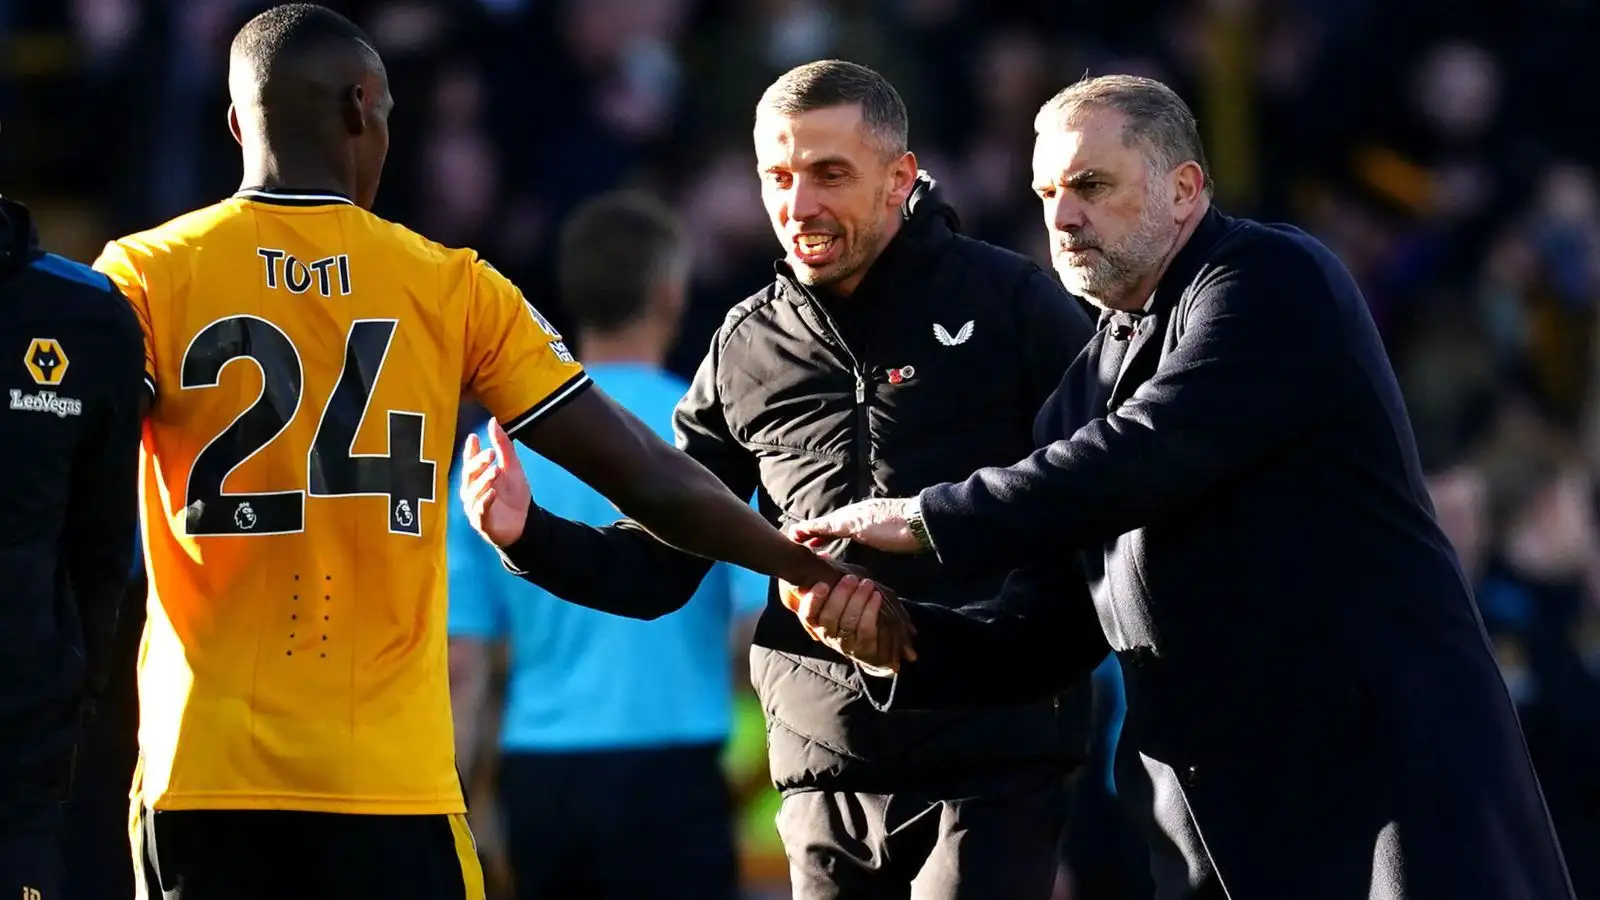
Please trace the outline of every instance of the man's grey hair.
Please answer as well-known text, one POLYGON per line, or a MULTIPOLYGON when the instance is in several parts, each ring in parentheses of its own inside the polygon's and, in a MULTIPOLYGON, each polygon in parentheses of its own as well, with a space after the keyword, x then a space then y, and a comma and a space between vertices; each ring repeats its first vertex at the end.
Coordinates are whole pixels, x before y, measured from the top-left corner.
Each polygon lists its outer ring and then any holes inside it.
POLYGON ((1115 110, 1125 116, 1123 138, 1125 147, 1141 146, 1150 165, 1161 172, 1168 172, 1186 162, 1193 161, 1201 168, 1205 192, 1214 194, 1214 186, 1194 114, 1178 94, 1165 84, 1150 78, 1130 75, 1106 75, 1081 80, 1063 89, 1042 106, 1035 120, 1036 134, 1065 127, 1083 110, 1115 110))
POLYGON ((854 105, 861 107, 862 123, 872 142, 885 157, 895 157, 906 152, 908 145, 908 117, 902 98, 885 77, 866 66, 842 60, 828 59, 800 65, 783 74, 764 92, 757 105, 757 115, 766 111, 790 117, 815 110, 854 105))

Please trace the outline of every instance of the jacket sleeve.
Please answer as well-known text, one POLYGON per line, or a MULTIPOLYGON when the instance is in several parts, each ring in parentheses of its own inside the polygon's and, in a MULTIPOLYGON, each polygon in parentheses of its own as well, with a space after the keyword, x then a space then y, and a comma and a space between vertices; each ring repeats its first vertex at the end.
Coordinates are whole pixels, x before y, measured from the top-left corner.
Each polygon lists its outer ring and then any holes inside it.
POLYGON ((120 604, 127 588, 137 529, 137 478, 141 424, 140 405, 144 390, 142 342, 133 315, 119 304, 117 308, 119 324, 125 319, 125 341, 108 366, 107 401, 74 453, 64 536, 66 563, 84 638, 87 698, 92 705, 107 685, 120 604))
MULTIPOLYGON (((629 519, 598 528, 549 514, 535 505, 520 539, 500 552, 506 569, 566 601, 600 611, 635 618, 652 619, 678 610, 691 599, 715 561, 678 550, 660 541, 629 519)), ((755 457, 730 434, 717 385, 717 369, 724 336, 720 330, 673 417, 677 447, 714 474, 735 495, 748 499, 754 494, 760 480, 755 457)))
POLYGON ((895 710, 966 708, 1030 703, 1077 685, 1110 652, 1076 557, 1069 554, 1064 562, 1043 564, 1011 572, 998 597, 956 607, 904 601, 917 631, 914 641, 920 658, 901 667, 894 703, 895 710), (948 665, 950 659, 959 659, 960 665, 948 665))
POLYGON ((1039 450, 1011 467, 981 469, 962 483, 937 485, 920 494, 925 523, 939 557, 954 572, 1001 571, 1143 526, 1303 434, 1330 410, 1347 385, 1344 333, 1356 325, 1340 316, 1326 277, 1309 255, 1273 249, 1277 256, 1256 253, 1218 266, 1196 288, 1189 304, 1174 311, 1181 319, 1181 334, 1152 377, 1112 413, 1039 450))
POLYGON ((1055 278, 1036 266, 1030 266, 1018 288, 1016 297, 1024 378, 1024 393, 1034 410, 1042 408, 1058 387, 1067 370, 1092 337, 1095 327, 1084 308, 1062 288, 1055 278))

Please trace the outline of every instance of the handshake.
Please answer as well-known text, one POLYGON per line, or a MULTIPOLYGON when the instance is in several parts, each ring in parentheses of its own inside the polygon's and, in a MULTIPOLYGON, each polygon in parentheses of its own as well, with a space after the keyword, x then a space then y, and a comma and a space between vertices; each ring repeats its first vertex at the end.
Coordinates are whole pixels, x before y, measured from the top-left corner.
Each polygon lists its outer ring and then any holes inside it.
MULTIPOLYGON (((869 579, 864 571, 828 558, 817 549, 829 539, 847 539, 889 552, 914 553, 922 549, 906 522, 911 502, 903 500, 874 499, 847 506, 821 517, 792 524, 782 532, 791 541, 811 548, 838 577, 809 584, 795 584, 779 579, 780 597, 786 608, 797 614, 810 636, 879 676, 897 672, 902 662, 918 658, 911 642, 916 630, 895 592, 869 579)), ((511 441, 497 421, 491 421, 488 432, 490 446, 484 447, 476 433, 468 436, 463 452, 460 498, 469 523, 490 543, 504 550, 522 537, 532 503, 531 488, 511 441)))
MULTIPOLYGON (((823 582, 804 588, 779 579, 780 598, 786 607, 796 613, 811 637, 856 661, 871 674, 886 675, 898 671, 900 663, 918 658, 911 640, 917 631, 895 592, 872 581, 860 568, 834 563, 846 572, 833 586, 823 582)), ((814 549, 828 538, 860 539, 892 501, 872 500, 851 505, 823 517, 796 523, 784 529, 785 536, 814 549)))

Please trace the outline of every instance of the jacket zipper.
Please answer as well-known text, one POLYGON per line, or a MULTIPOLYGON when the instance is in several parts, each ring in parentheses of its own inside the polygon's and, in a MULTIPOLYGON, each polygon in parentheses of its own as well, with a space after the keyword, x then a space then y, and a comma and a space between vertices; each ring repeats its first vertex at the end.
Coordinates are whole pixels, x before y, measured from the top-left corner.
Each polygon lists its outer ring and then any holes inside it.
POLYGON ((869 374, 845 341, 825 307, 812 296, 809 291, 805 291, 810 307, 816 311, 830 338, 841 350, 848 359, 855 378, 855 430, 852 441, 857 464, 856 500, 870 499, 873 495, 873 487, 870 455, 869 374))
POLYGON ((864 374, 858 368, 856 375, 856 430, 855 439, 858 470, 857 501, 871 498, 873 494, 872 474, 870 456, 870 419, 868 403, 868 382, 864 374))

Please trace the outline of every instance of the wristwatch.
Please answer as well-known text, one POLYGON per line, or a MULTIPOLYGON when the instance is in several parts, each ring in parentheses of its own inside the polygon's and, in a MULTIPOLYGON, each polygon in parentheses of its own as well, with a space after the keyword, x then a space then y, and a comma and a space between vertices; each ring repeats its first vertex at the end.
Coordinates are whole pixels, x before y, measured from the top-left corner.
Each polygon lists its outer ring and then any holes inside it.
POLYGON ((920 497, 913 497, 907 501, 907 506, 905 514, 905 522, 908 530, 916 542, 920 552, 925 553, 934 551, 933 544, 923 518, 920 506, 920 497))

